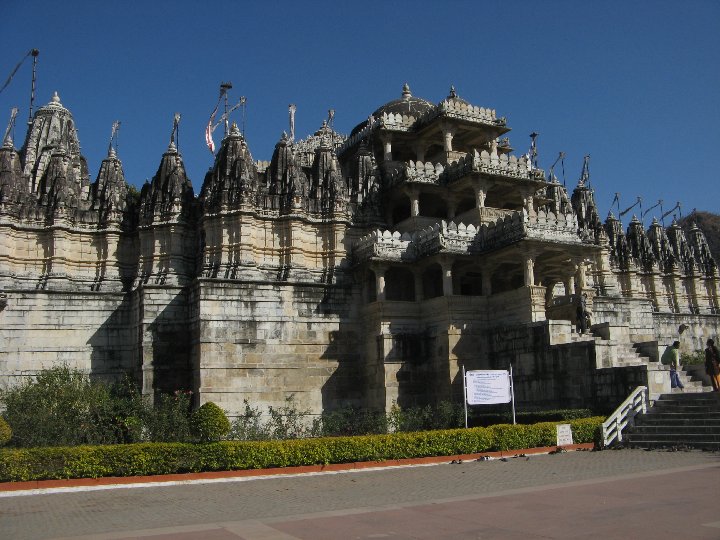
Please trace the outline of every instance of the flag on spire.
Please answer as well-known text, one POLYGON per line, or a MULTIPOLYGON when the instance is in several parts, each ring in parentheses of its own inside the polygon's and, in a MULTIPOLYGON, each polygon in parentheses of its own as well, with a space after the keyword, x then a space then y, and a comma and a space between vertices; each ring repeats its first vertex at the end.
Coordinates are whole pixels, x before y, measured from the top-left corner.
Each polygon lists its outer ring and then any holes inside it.
POLYGON ((212 136, 215 126, 213 126, 214 121, 221 101, 223 96, 226 92, 226 89, 224 85, 221 85, 220 96, 219 94, 218 100, 211 114, 205 130, 205 138, 206 144, 210 152, 214 155, 215 149, 215 145, 212 136))

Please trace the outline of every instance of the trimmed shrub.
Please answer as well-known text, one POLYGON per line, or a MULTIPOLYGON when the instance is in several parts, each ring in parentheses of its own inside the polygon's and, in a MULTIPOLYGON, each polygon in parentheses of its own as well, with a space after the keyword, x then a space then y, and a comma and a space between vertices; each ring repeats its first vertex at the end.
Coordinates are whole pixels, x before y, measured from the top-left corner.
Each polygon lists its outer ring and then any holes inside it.
MULTIPOLYGON (((0 481, 15 481, 112 476, 156 475, 191 472, 252 469, 369 461, 480 453, 496 450, 522 449, 531 447, 555 445, 555 423, 533 425, 502 425, 491 428, 478 428, 378 435, 273 441, 225 441, 203 444, 173 443, 147 443, 122 445, 63 447, 20 449, 0 449, 0 481)), ((596 417, 570 421, 576 443, 591 442, 605 418, 596 417)))
POLYGON ((10 427, 4 418, 0 417, 0 447, 6 445, 12 438, 12 431, 10 427))
POLYGON ((190 418, 190 425, 193 435, 201 442, 219 441, 230 432, 231 425, 224 411, 213 402, 207 402, 193 412, 190 418))

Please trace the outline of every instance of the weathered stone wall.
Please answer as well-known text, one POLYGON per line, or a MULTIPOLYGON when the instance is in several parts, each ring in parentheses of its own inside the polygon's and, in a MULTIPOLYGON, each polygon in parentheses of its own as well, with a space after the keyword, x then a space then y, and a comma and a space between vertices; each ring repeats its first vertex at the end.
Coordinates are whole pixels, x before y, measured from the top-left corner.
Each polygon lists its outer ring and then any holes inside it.
POLYGON ((243 399, 266 412, 266 406, 281 407, 289 395, 295 394, 297 408, 317 413, 347 404, 365 406, 361 363, 366 356, 361 325, 356 309, 356 291, 332 286, 299 285, 265 282, 248 283, 200 279, 191 293, 195 310, 192 316, 192 344, 193 386, 201 404, 208 401, 216 402, 233 416, 243 411, 243 399))
POLYGON ((0 380, 3 386, 15 385, 19 378, 36 374, 40 370, 65 363, 101 378, 112 379, 135 371, 137 342, 133 328, 134 313, 132 297, 128 294, 113 293, 28 291, 9 291, 7 298, 7 305, 0 313, 0 325, 2 340, 0 351, 0 380))
POLYGON ((137 376, 141 380, 143 393, 151 397, 159 392, 169 392, 191 388, 191 335, 189 293, 187 288, 164 286, 145 285, 135 291, 135 339, 139 341, 138 352, 136 363, 137 376))

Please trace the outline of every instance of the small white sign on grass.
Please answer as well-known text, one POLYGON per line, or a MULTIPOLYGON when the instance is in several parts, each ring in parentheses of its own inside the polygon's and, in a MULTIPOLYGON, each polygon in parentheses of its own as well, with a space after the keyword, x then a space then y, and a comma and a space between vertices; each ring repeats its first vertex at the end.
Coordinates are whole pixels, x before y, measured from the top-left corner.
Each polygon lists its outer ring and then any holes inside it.
POLYGON ((573 444, 573 439, 571 425, 569 424, 559 424, 556 426, 557 430, 557 446, 564 446, 573 444))

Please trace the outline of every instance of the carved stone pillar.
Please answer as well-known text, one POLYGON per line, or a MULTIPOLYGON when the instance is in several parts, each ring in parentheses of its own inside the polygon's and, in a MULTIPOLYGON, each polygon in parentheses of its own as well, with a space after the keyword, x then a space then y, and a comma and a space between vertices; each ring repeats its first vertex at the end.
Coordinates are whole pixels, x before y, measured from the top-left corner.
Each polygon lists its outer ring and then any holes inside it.
POLYGON ((384 161, 392 161, 392 138, 390 134, 384 133, 379 136, 383 144, 384 154, 384 161))
POLYGON ((474 188, 477 208, 484 208, 485 204, 486 195, 486 191, 481 187, 475 186, 474 188))
POLYGON ((452 126, 446 124, 442 126, 443 139, 444 149, 445 153, 453 151, 452 143, 453 139, 456 129, 452 126))
POLYGON ((377 301, 383 301, 386 299, 385 280, 385 273, 387 268, 384 266, 379 266, 374 268, 376 279, 376 297, 377 301))
POLYGON ((411 202, 411 216, 416 217, 420 215, 419 208, 419 191, 412 189, 414 190, 410 190, 408 194, 411 202))
POLYGON ((442 274, 443 292, 443 296, 450 296, 453 294, 452 277, 452 261, 441 261, 442 274))
POLYGON ((534 268, 534 253, 526 253, 524 261, 524 286, 531 286, 535 285, 534 268))
POLYGON ((586 269, 584 261, 581 261, 575 265, 576 273, 575 275, 576 279, 576 293, 579 297, 585 288, 587 288, 586 269))
POLYGON ((565 295, 568 296, 575 294, 575 279, 574 275, 569 275, 571 276, 566 277, 565 282, 564 280, 565 295))

